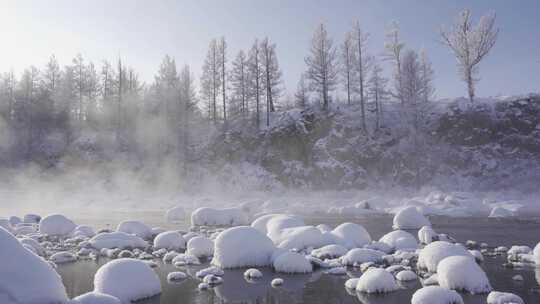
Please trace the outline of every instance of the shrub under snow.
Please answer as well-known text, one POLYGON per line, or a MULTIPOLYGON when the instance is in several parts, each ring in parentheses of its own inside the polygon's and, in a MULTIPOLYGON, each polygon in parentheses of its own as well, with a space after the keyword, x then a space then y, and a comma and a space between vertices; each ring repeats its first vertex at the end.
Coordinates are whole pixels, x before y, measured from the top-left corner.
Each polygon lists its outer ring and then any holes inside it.
POLYGON ((248 224, 248 220, 246 214, 239 208, 232 208, 218 209, 206 207, 202 207, 195 210, 191 215, 191 224, 195 226, 229 226, 244 225, 248 224))
POLYGON ((137 236, 143 239, 150 239, 153 235, 152 229, 143 223, 139 221, 123 221, 118 225, 116 230, 119 232, 123 232, 128 234, 132 234, 137 236))
POLYGON ((357 224, 351 223, 343 223, 335 228, 332 233, 335 237, 337 242, 349 249, 363 246, 371 242, 371 238, 369 234, 366 229, 362 226, 357 224))
POLYGON ((274 259, 273 266, 276 272, 287 273, 309 273, 313 271, 312 264, 302 255, 298 253, 292 252, 286 252, 279 255, 274 259))
POLYGON ((54 214, 45 217, 40 221, 39 226, 39 231, 44 234, 48 235, 57 236, 67 236, 76 228, 76 224, 72 221, 64 216, 59 214, 54 214))
POLYGON ((202 236, 197 236, 190 239, 187 244, 187 253, 195 256, 199 258, 204 257, 211 257, 214 253, 214 241, 206 237, 202 236))
POLYGON ((151 297, 162 292, 159 278, 152 268, 142 261, 134 259, 120 259, 111 261, 99 268, 94 277, 94 283, 95 291, 111 295, 119 299, 124 303, 129 303, 138 300, 151 297))
POLYGON ((426 269, 430 272, 436 272, 439 262, 445 258, 451 256, 463 256, 473 258, 470 252, 464 247, 462 245, 449 243, 444 241, 437 241, 427 245, 427 246, 420 251, 417 264, 420 269, 426 269))
POLYGON ((137 236, 129 234, 122 232, 111 232, 109 233, 101 233, 95 236, 89 240, 90 245, 94 248, 100 250, 104 248, 118 248, 122 249, 127 248, 143 248, 147 246, 147 242, 137 236))
POLYGON ((409 206, 402 209, 395 214, 393 221, 393 229, 418 229, 424 226, 431 226, 430 221, 421 213, 418 210, 415 206, 409 206))
POLYGON ((438 286, 428 286, 417 290, 413 295, 411 300, 411 304, 464 304, 462 297, 456 291, 445 288, 438 286))
POLYGON ((45 304, 64 303, 68 301, 65 289, 59 276, 49 263, 25 248, 13 235, 3 228, 0 228, 0 298, 9 299, 14 301, 14 303, 41 303, 45 304))
POLYGON ((167 231, 159 234, 155 237, 154 242, 154 247, 156 250, 161 249, 173 250, 177 251, 181 249, 186 249, 186 242, 182 235, 176 231, 167 231))
POLYGON ((467 291, 473 294, 486 293, 492 289, 488 279, 485 273, 472 258, 465 256, 451 256, 444 259, 438 264, 437 271, 439 285, 446 288, 467 291))
POLYGON ((256 229, 248 226, 241 226, 228 229, 219 234, 215 241, 215 249, 212 264, 222 268, 248 267, 251 266, 266 266, 271 264, 271 258, 275 248, 271 240, 265 235, 256 229))
POLYGON ((385 293, 394 291, 398 289, 398 285, 397 285, 393 275, 387 271, 383 269, 377 268, 369 268, 359 279, 356 288, 356 292, 371 293, 385 293))

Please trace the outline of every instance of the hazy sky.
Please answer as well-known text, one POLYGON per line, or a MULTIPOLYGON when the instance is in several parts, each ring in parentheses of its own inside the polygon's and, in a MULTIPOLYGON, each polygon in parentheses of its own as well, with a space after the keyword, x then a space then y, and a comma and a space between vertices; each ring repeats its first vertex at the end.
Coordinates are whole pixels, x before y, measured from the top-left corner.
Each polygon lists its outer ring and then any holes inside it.
POLYGON ((248 49, 255 38, 267 36, 277 44, 278 57, 284 74, 285 85, 290 92, 295 90, 298 77, 305 69, 304 61, 312 33, 317 24, 324 22, 337 44, 356 19, 360 20, 361 24, 371 35, 369 49, 376 56, 382 52, 385 27, 394 19, 400 24, 402 36, 408 47, 418 49, 424 46, 432 60, 436 74, 437 96, 442 97, 464 96, 467 92, 456 73, 455 60, 447 49, 439 43, 438 29, 443 24, 450 25, 460 10, 470 7, 475 18, 490 11, 497 11, 497 25, 501 30, 498 43, 480 67, 482 79, 478 87, 478 95, 482 96, 502 94, 506 95, 540 91, 540 0, 485 0, 481 1, 463 0, 434 1, 378 0, 324 1, 306 0, 300 1, 210 0, 177 1, 93 0, 10 1, 0 0, 0 71, 6 71, 13 67, 18 73, 32 63, 42 68, 51 54, 56 54, 62 65, 70 63, 72 58, 79 52, 86 58, 99 64, 102 59, 114 60, 120 56, 129 64, 134 66, 144 80, 151 81, 164 54, 172 55, 179 64, 189 63, 198 78, 209 40, 214 37, 226 36, 229 46, 229 60, 233 59, 238 49, 248 49))

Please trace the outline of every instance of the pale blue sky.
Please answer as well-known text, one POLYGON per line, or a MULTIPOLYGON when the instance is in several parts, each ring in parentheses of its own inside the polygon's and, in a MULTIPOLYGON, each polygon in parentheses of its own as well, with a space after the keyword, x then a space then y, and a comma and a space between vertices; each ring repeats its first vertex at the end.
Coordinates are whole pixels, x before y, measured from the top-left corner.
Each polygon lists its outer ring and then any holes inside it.
POLYGON ((460 10, 470 7, 475 18, 490 11, 497 11, 497 26, 501 29, 498 43, 480 67, 482 80, 478 86, 478 95, 482 96, 502 94, 506 95, 540 91, 540 0, 477 0, 436 0, 359 0, 341 1, 303 0, 255 1, 245 0, 151 1, 119 0, 115 1, 99 0, 88 1, 58 0, 54 1, 0 0, 0 25, 2 36, 0 40, 0 70, 6 71, 13 67, 18 73, 29 65, 43 66, 51 54, 56 54, 62 64, 70 63, 72 58, 78 53, 98 64, 104 59, 115 60, 120 54, 124 61, 135 67, 145 80, 151 81, 164 54, 175 56, 177 63, 189 63, 198 78, 209 40, 224 35, 229 43, 229 59, 232 60, 239 48, 247 49, 256 37, 269 36, 278 46, 278 58, 284 73, 285 85, 290 92, 295 90, 298 77, 305 68, 304 61, 312 32, 318 23, 325 22, 336 43, 341 41, 345 33, 357 18, 371 35, 369 49, 374 55, 382 52, 385 27, 394 19, 400 24, 402 36, 408 47, 418 49, 424 46, 432 60, 436 74, 437 96, 442 97, 464 96, 466 91, 456 72, 455 60, 447 49, 439 43, 438 29, 443 24, 450 25, 460 10))

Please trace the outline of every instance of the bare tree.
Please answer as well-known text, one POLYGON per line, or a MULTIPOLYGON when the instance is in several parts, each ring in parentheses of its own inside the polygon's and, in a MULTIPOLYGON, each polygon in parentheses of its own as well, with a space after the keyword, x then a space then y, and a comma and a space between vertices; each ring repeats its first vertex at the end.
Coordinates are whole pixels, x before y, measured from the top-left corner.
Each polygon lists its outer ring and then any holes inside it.
POLYGON ((260 99, 262 91, 261 81, 262 77, 261 52, 259 44, 256 39, 253 45, 249 52, 248 62, 249 76, 249 81, 250 95, 255 96, 256 118, 256 123, 258 129, 260 126, 260 99))
POLYGON ((366 127, 365 100, 365 89, 369 71, 370 67, 370 63, 373 59, 367 53, 367 42, 369 35, 363 32, 358 21, 357 21, 353 28, 353 36, 355 43, 356 74, 358 79, 358 87, 356 88, 360 99, 362 122, 363 131, 367 131, 366 127))
POLYGON ((343 85, 347 95, 347 104, 350 105, 351 103, 351 84, 353 80, 353 66, 355 59, 354 60, 353 37, 350 32, 345 35, 344 41, 341 47, 341 67, 342 77, 344 82, 343 85))
POLYGON ((269 127, 270 113, 275 111, 275 107, 274 103, 281 93, 280 87, 282 80, 282 73, 279 67, 279 62, 278 64, 275 48, 276 50, 276 45, 269 42, 268 38, 266 38, 261 42, 260 46, 262 58, 262 62, 264 79, 264 86, 266 93, 265 93, 267 102, 266 113, 266 123, 269 127))
POLYGON ((43 72, 42 79, 42 87, 45 92, 49 98, 52 97, 57 90, 58 89, 61 75, 59 65, 55 55, 52 55, 49 60, 43 72))
POLYGON ((370 94, 373 102, 375 115, 376 115, 375 130, 379 130, 383 121, 383 111, 382 104, 386 99, 388 94, 387 87, 388 79, 384 78, 382 74, 382 68, 375 61, 372 67, 371 76, 368 82, 369 87, 368 91, 370 94))
POLYGON ((83 98, 85 94, 86 78, 86 67, 84 63, 84 60, 81 54, 78 54, 73 60, 73 68, 75 80, 76 92, 78 100, 78 107, 76 111, 76 117, 79 122, 80 126, 82 126, 82 122, 84 118, 83 102, 83 98))
POLYGON ((219 69, 218 50, 217 41, 214 39, 210 42, 209 47, 205 61, 203 65, 203 69, 200 83, 201 83, 201 97, 207 101, 208 111, 210 116, 214 123, 217 124, 217 97, 218 91, 220 87, 220 80, 221 76, 219 75, 220 67, 219 69))
POLYGON ((230 72, 230 81, 232 88, 232 93, 238 104, 237 109, 244 119, 247 115, 248 111, 247 103, 248 95, 248 72, 247 59, 245 54, 242 50, 238 52, 236 57, 232 63, 232 68, 230 72))
POLYGON ((394 85, 396 93, 394 94, 400 101, 402 105, 404 103, 402 91, 403 90, 402 86, 402 51, 404 50, 405 44, 400 40, 399 35, 399 27, 397 23, 393 22, 390 27, 386 34, 385 48, 385 52, 383 55, 383 59, 390 61, 394 64, 394 85))
POLYGON ((435 93, 435 89, 433 83, 434 73, 431 62, 428 57, 426 52, 423 48, 420 53, 420 71, 422 82, 422 102, 426 103, 433 99, 435 93))
POLYGON ((488 15, 482 16, 476 26, 472 26, 471 14, 469 10, 464 10, 457 19, 453 27, 449 30, 441 29, 442 42, 449 47, 457 58, 460 73, 467 85, 470 103, 474 102, 475 92, 475 85, 480 79, 475 76, 478 72, 478 65, 481 61, 490 51, 496 42, 499 30, 495 26, 496 15, 493 13, 488 15))
POLYGON ((317 27, 311 41, 310 54, 305 60, 308 67, 306 76, 310 81, 310 85, 311 89, 319 93, 323 104, 323 109, 328 109, 330 98, 329 92, 333 91, 337 83, 337 75, 338 71, 336 65, 336 50, 333 45, 332 39, 328 35, 325 26, 322 24, 317 27))
POLYGON ((227 122, 226 97, 226 88, 227 90, 226 83, 226 51, 227 45, 224 37, 222 37, 219 42, 218 45, 218 54, 219 68, 221 76, 220 81, 222 92, 223 114, 223 118, 225 126, 227 122))
POLYGON ((190 141, 191 125, 197 101, 196 92, 194 82, 194 77, 191 72, 189 66, 185 65, 182 69, 179 76, 179 99, 180 105, 179 109, 180 113, 179 117, 180 119, 178 125, 180 129, 178 133, 179 137, 178 145, 180 149, 178 150, 181 154, 180 158, 182 162, 182 172, 184 175, 189 172, 188 167, 190 156, 190 141))

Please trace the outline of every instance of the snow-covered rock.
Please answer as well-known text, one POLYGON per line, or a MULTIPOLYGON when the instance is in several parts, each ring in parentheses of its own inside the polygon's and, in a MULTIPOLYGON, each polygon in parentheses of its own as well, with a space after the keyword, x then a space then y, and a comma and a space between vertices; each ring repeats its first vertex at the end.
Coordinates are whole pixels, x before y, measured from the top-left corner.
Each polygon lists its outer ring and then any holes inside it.
POLYGON ((299 217, 293 215, 277 214, 267 214, 269 215, 264 215, 258 218, 252 222, 251 226, 256 229, 263 233, 268 235, 273 241, 274 239, 272 235, 274 233, 278 234, 283 229, 296 227, 305 226, 304 221, 299 217))
POLYGON ((437 241, 427 245, 427 246, 420 251, 418 258, 417 266, 421 269, 426 269, 430 272, 436 272, 439 262, 445 258, 451 256, 463 256, 473 258, 473 257, 467 249, 461 245, 457 244, 452 244, 447 242, 441 241, 437 241))
POLYGON ((333 242, 333 238, 331 234, 327 233, 321 233, 320 230, 313 226, 302 226, 298 227, 285 228, 279 231, 273 230, 269 235, 269 236, 277 247, 285 249, 297 249, 299 250, 314 247, 314 248, 324 246, 333 242))
POLYGON ((215 275, 216 276, 222 276, 224 275, 224 271, 220 268, 213 266, 211 266, 200 270, 196 272, 196 277, 199 278, 203 278, 208 275, 211 274, 215 275))
POLYGON ((463 290, 474 294, 491 292, 491 286, 485 273, 471 257, 463 256, 451 256, 445 258, 438 263, 437 270, 438 280, 441 287, 444 287, 450 289, 463 290))
POLYGON ((149 244, 140 237, 122 232, 111 232, 109 233, 101 233, 95 236, 89 240, 90 245, 94 248, 100 250, 104 248, 110 248, 108 249, 117 248, 123 249, 126 248, 144 248, 149 244))
POLYGON ((240 226, 227 229, 219 234, 215 241, 215 248, 212 263, 213 264, 222 268, 228 268, 256 266, 266 266, 271 264, 271 258, 275 248, 273 242, 265 235, 256 229, 248 226, 240 226))
POLYGON ((369 268, 359 279, 356 288, 356 292, 369 293, 385 293, 394 291, 399 288, 392 274, 383 269, 377 268, 369 268))
POLYGON ((430 221, 421 213, 419 211, 415 206, 408 206, 398 211, 393 220, 393 229, 418 229, 424 226, 431 226, 430 221))
POLYGON ((522 298, 517 295, 512 293, 502 292, 493 291, 488 294, 487 300, 487 304, 525 304, 525 303, 522 298))
POLYGON ((134 259, 117 259, 109 262, 99 268, 94 277, 94 291, 111 295, 118 298, 124 303, 129 303, 138 300, 148 298, 161 293, 161 287, 159 278, 152 268, 142 261, 134 259))
POLYGON ((149 239, 153 236, 152 229, 143 223, 139 221, 136 221, 130 220, 128 221, 124 221, 118 224, 116 231, 125 233, 135 235, 145 240, 149 239))
POLYGON ((257 279, 262 278, 263 275, 261 271, 255 268, 248 268, 244 273, 244 277, 247 279, 257 279))
POLYGON ((346 288, 350 290, 355 290, 359 280, 359 278, 351 278, 347 280, 344 285, 345 285, 346 288))
POLYGON ((200 264, 200 260, 195 256, 190 254, 184 253, 182 253, 177 255, 173 258, 172 263, 173 264, 177 267, 188 265, 198 265, 200 264))
POLYGON ((274 259, 273 266, 276 272, 287 273, 309 273, 313 271, 313 267, 311 263, 302 255, 294 252, 286 252, 279 255, 274 259))
POLYGON ((187 244, 187 253, 199 257, 197 258, 207 257, 211 257, 214 253, 214 241, 206 237, 202 236, 197 236, 190 239, 187 244))
POLYGON ((402 270, 396 274, 396 279, 399 281, 412 281, 417 279, 419 277, 413 271, 409 270, 402 270))
POLYGON ((529 246, 521 245, 515 245, 511 247, 507 252, 508 255, 526 254, 530 254, 533 251, 529 246))
POLYGON ((97 292, 90 292, 83 294, 72 299, 71 304, 122 304, 120 300, 119 299, 115 297, 110 295, 97 292))
POLYGON ((181 206, 177 206, 167 210, 165 216, 167 222, 173 222, 182 221, 186 219, 186 213, 183 207, 181 206))
POLYGON ((514 212, 503 207, 497 206, 491 210, 491 211, 488 217, 491 218, 499 218, 510 217, 514 216, 514 212))
POLYGON ((340 244, 350 249, 354 248, 361 247, 371 242, 371 237, 367 231, 363 226, 357 224, 351 223, 343 223, 335 228, 331 233, 335 236, 336 241, 340 244))
POLYGON ((340 245, 337 245, 333 244, 331 245, 327 245, 320 248, 316 249, 311 252, 311 255, 315 257, 320 259, 337 258, 342 256, 346 254, 348 250, 344 247, 340 245))
POLYGON ((438 286, 427 286, 417 290, 413 295, 411 300, 411 304, 464 304, 462 297, 456 291, 445 288, 438 286))
POLYGON ((420 242, 424 244, 428 244, 438 239, 438 234, 433 230, 431 226, 423 226, 418 232, 418 238, 420 242))
POLYGON ((281 278, 276 278, 271 281, 271 286, 275 287, 282 286, 284 282, 285 281, 281 278))
POLYGON ((96 234, 93 228, 89 226, 85 225, 79 225, 72 231, 71 235, 74 237, 83 237, 90 238, 94 236, 96 234))
POLYGON ((171 283, 174 283, 182 281, 186 279, 187 278, 187 274, 183 272, 172 272, 167 275, 167 281, 171 283))
POLYGON ((363 263, 370 262, 379 263, 377 262, 382 262, 385 253, 380 251, 364 248, 355 248, 347 252, 341 259, 341 263, 348 266, 359 265, 363 263))
POLYGON ((533 251, 533 253, 536 265, 540 265, 540 243, 538 243, 535 247, 533 251))
POLYGON ((414 249, 418 248, 418 243, 414 236, 406 231, 401 230, 397 230, 386 234, 380 238, 379 242, 385 243, 395 250, 408 249, 414 249))
POLYGON ((186 242, 182 235, 176 231, 167 231, 159 234, 155 237, 154 242, 154 249, 162 249, 178 251, 186 248, 186 242))
POLYGON ((54 214, 45 217, 40 221, 39 226, 39 231, 43 234, 54 236, 67 236, 75 229, 77 225, 72 221, 66 217, 62 215, 58 214, 54 214))
POLYGON ((78 259, 77 258, 73 253, 66 251, 61 251, 63 252, 58 252, 54 254, 49 258, 50 260, 51 261, 56 264, 60 264, 74 262, 78 259))
POLYGON ((245 213, 239 208, 230 208, 218 209, 206 207, 202 207, 193 211, 191 215, 191 224, 195 226, 231 226, 244 225, 248 224, 248 219, 245 213))
POLYGON ((46 252, 45 248, 37 241, 34 239, 28 237, 24 237, 18 240, 24 245, 27 245, 33 248, 36 254, 42 256, 44 256, 46 252))
POLYGON ((41 220, 41 216, 40 216, 36 214, 26 214, 25 216, 24 214, 23 221, 24 223, 35 224, 39 223, 41 220))
POLYGON ((65 303, 68 301, 65 288, 60 277, 50 264, 35 254, 25 248, 13 235, 3 228, 0 228, 0 300, 8 302, 5 304, 34 303, 52 304, 65 303))
POLYGON ((23 223, 23 220, 17 216, 10 216, 9 219, 8 219, 11 226, 15 226, 21 223, 23 223))

